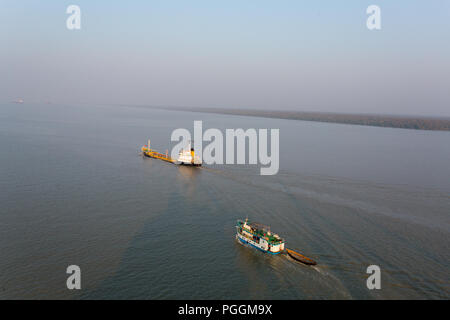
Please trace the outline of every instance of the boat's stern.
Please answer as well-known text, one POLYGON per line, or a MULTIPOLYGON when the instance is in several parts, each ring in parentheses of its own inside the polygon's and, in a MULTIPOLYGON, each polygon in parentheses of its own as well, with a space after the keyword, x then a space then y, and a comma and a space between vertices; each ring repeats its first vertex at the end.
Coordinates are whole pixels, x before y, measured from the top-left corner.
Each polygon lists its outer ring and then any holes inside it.
POLYGON ((283 241, 277 244, 272 244, 270 247, 270 253, 277 254, 283 252, 285 248, 285 242, 283 241))

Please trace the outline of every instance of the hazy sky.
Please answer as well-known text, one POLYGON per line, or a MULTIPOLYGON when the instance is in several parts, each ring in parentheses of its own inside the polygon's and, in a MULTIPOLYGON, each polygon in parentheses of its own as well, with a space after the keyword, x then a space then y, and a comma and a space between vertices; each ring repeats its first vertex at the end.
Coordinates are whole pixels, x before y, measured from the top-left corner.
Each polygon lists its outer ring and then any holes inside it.
POLYGON ((289 109, 315 111, 440 115, 450 116, 450 0, 407 1, 295 0, 218 0, 104 1, 96 0, 47 1, 0 0, 0 101, 5 103, 22 96, 27 102, 104 103, 276 109, 289 109), (373 3, 381 7, 382 30, 371 31, 366 28, 366 8, 373 3), (66 9, 71 3, 81 7, 81 30, 67 30, 66 25, 66 9))

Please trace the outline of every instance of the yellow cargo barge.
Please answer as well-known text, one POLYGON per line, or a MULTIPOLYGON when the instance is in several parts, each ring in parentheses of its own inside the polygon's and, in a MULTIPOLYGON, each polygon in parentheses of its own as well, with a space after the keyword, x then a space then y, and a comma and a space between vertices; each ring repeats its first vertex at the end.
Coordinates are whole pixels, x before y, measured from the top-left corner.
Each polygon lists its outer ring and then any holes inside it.
POLYGON ((168 155, 168 151, 166 151, 166 154, 163 154, 154 150, 153 151, 150 147, 150 139, 148 142, 148 145, 144 145, 141 149, 142 152, 144 156, 152 158, 160 159, 161 160, 172 163, 173 163, 177 162, 168 155))
POLYGON ((188 148, 180 151, 177 159, 171 158, 168 154, 168 150, 166 150, 166 155, 151 149, 150 144, 150 139, 148 145, 144 145, 141 149, 142 154, 147 157, 158 159, 175 164, 185 165, 192 166, 201 166, 202 162, 200 157, 196 155, 193 148, 191 148, 191 143, 188 144, 188 148))

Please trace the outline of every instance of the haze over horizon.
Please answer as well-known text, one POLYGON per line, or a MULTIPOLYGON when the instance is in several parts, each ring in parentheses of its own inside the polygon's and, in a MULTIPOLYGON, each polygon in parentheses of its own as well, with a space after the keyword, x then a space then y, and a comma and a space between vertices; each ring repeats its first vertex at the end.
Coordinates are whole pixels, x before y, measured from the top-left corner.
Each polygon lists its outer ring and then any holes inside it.
POLYGON ((0 100, 5 103, 20 97, 27 102, 47 101, 69 103, 157 105, 327 112, 411 115, 450 117, 450 1, 421 2, 376 0, 355 2, 319 1, 285 1, 281 3, 270 1, 137 1, 132 3, 99 1, 61 1, 43 4, 30 1, 2 0, 0 4, 0 100), (373 3, 381 7, 382 30, 371 31, 366 28, 366 8, 373 3), (66 9, 71 3, 81 7, 81 30, 67 30, 66 25, 66 9))

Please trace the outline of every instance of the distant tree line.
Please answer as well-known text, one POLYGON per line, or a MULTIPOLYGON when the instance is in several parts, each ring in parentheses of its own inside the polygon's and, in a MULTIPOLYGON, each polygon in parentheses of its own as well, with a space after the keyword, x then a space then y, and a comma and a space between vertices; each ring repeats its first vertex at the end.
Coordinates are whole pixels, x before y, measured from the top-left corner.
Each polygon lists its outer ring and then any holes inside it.
POLYGON ((168 110, 173 110, 199 112, 238 115, 297 120, 349 124, 399 128, 425 130, 437 130, 450 131, 450 118, 444 118, 418 117, 396 116, 375 115, 359 114, 345 114, 333 113, 311 112, 289 111, 275 111, 253 110, 214 108, 200 108, 178 107, 158 107, 168 110))

